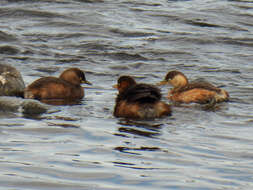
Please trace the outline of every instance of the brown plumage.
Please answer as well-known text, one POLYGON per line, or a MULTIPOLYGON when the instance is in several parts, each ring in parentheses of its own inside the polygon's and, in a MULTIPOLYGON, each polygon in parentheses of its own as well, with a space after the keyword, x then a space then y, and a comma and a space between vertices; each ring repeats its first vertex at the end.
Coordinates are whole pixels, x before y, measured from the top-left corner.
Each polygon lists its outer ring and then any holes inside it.
POLYGON ((119 93, 116 99, 116 104, 114 110, 114 116, 118 117, 133 118, 139 119, 158 118, 164 116, 171 115, 171 109, 169 105, 161 101, 161 95, 160 90, 156 87, 152 85, 144 84, 137 84, 133 78, 129 76, 121 76, 118 80, 118 84, 113 87, 118 89, 119 93))
POLYGON ((81 88, 81 83, 91 84, 90 82, 86 80, 84 73, 84 72, 77 68, 71 68, 66 70, 61 74, 59 78, 55 77, 44 77, 39 79, 35 81, 27 87, 26 88, 24 93, 24 97, 27 98, 37 99, 41 100, 46 99, 79 99, 83 98, 84 94, 84 91, 82 87, 81 88))
POLYGON ((227 101, 229 97, 228 93, 225 90, 218 88, 211 84, 207 82, 193 82, 189 83, 187 77, 182 73, 178 71, 169 71, 166 76, 164 80, 159 83, 161 85, 167 84, 171 84, 174 88, 168 93, 168 98, 173 101, 175 102, 184 103, 194 103, 192 102, 203 104, 203 103, 218 102, 227 101))

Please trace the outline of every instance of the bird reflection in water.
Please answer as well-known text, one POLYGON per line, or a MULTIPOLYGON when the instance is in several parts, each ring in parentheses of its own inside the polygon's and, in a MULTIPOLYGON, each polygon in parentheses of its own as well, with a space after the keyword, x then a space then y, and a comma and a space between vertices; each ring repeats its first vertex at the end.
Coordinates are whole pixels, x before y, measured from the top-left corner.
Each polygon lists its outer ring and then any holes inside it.
POLYGON ((161 123, 157 123, 154 121, 149 122, 134 120, 123 119, 119 121, 119 124, 122 126, 118 128, 118 130, 120 133, 121 134, 116 134, 114 135, 122 136, 122 133, 134 134, 135 135, 148 137, 152 138, 160 135, 160 130, 163 124, 161 123))
POLYGON ((44 99, 40 100, 40 101, 46 104, 58 106, 59 105, 80 105, 82 104, 82 100, 78 99, 44 99))

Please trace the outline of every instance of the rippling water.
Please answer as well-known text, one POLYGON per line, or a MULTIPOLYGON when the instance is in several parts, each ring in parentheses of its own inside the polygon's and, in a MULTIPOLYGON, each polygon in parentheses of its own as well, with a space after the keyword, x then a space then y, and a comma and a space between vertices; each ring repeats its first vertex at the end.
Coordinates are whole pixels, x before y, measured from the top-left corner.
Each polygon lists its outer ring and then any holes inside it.
MULTIPOLYGON (((0 189, 89 189, 99 190, 158 189, 197 189, 202 190, 217 189, 253 189, 253 113, 253 85, 253 2, 249 0, 160 0, 154 1, 120 0, 116 1, 106 0, 0 0, 0 61, 16 67, 23 75, 26 85, 43 76, 57 76, 65 69, 71 67, 79 67, 87 72, 87 79, 95 85, 86 88, 86 96, 78 105, 56 106, 56 111, 36 117, 28 117, 18 112, 0 112, 0 189), (219 104, 213 111, 205 111, 200 105, 173 106, 173 116, 153 121, 127 121, 115 118, 112 114, 116 92, 111 86, 115 83, 119 75, 126 74, 135 76, 138 82, 157 83, 171 69, 181 70, 191 79, 204 78, 228 91, 231 97, 231 102, 219 104)), ((170 87, 165 87, 161 89, 165 95, 170 87)))

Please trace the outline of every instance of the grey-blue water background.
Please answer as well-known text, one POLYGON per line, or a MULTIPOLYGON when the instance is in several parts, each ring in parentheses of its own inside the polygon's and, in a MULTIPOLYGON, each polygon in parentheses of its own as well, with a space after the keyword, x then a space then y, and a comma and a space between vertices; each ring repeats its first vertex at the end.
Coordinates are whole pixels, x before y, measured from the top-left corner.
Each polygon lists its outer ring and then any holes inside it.
MULTIPOLYGON (((22 113, 0 112, 0 189, 21 190, 71 189, 76 190, 94 190, 167 189, 218 190, 253 189, 253 74, 253 4, 251 0, 191 0, 185 1, 147 0, 0 0, 0 61, 16 67, 22 74, 26 85, 43 76, 58 76, 65 68, 78 67, 86 71, 86 76, 94 85, 85 90, 86 96, 78 105, 56 106, 57 112, 42 115, 36 118, 25 117, 22 113), (206 111, 196 105, 173 107, 173 116, 153 121, 126 121, 114 118, 112 114, 116 92, 112 87, 119 75, 126 74, 135 76, 138 82, 157 83, 173 68, 182 71, 191 79, 204 78, 228 91, 231 97, 231 102, 221 104, 212 111, 206 111)), ((162 91, 165 97, 169 87, 163 87, 162 91)))

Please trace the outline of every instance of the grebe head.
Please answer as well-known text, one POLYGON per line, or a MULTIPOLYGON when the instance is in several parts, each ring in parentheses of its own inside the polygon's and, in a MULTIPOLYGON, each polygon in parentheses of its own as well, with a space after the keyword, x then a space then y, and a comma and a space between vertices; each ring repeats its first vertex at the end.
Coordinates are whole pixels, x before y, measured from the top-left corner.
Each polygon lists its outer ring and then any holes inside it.
POLYGON ((169 71, 165 77, 164 80, 157 84, 159 85, 163 85, 170 84, 174 87, 176 88, 181 87, 182 87, 188 84, 188 80, 186 76, 182 73, 178 71, 169 71))
POLYGON ((128 76, 122 76, 120 77, 119 78, 117 84, 112 87, 119 89, 118 90, 120 94, 122 92, 131 86, 135 85, 136 83, 136 82, 132 77, 128 76))
POLYGON ((85 75, 83 71, 77 68, 70 68, 64 71, 63 72, 60 76, 60 78, 71 83, 71 84, 78 85, 82 84, 83 83, 90 85, 92 84, 90 82, 86 80, 85 75))

